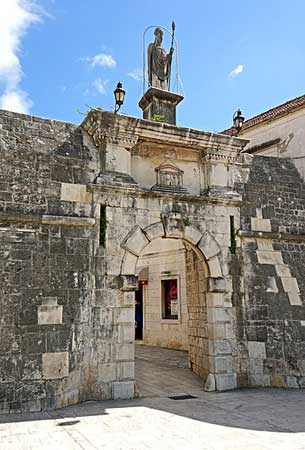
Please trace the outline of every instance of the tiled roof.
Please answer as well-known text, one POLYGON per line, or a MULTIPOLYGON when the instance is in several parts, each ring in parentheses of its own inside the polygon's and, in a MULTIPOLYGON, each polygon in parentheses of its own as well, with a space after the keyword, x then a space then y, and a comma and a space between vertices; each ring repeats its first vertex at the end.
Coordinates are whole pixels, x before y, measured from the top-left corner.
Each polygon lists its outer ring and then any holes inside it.
MULTIPOLYGON (((259 124, 276 118, 286 113, 288 113, 305 105, 305 95, 302 95, 286 102, 260 114, 253 117, 245 121, 243 125, 242 132, 248 128, 255 126, 259 124)), ((226 134, 230 135, 234 134, 235 129, 232 127, 221 132, 221 134, 226 134)))

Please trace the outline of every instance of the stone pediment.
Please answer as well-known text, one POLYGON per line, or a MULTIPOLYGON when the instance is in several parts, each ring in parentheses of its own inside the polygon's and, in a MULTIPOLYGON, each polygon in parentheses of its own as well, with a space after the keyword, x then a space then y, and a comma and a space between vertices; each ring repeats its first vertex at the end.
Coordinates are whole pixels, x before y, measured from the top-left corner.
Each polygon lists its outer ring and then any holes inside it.
POLYGON ((183 187, 183 177, 184 171, 179 168, 173 163, 165 162, 155 168, 156 176, 156 184, 150 189, 155 191, 174 192, 182 192, 186 193, 187 189, 183 187))

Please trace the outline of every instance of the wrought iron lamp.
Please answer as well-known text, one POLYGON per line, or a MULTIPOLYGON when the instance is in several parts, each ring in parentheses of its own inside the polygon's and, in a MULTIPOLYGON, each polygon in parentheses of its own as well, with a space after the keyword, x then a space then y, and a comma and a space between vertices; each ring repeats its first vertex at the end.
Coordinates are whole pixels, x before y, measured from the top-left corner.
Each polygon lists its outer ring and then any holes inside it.
POLYGON ((234 113, 233 118, 233 127, 235 128, 236 132, 236 134, 238 134, 242 128, 245 118, 242 114, 241 110, 239 109, 234 113))
POLYGON ((114 90, 115 104, 115 108, 114 112, 117 113, 123 104, 124 102, 125 95, 125 91, 122 87, 122 83, 118 81, 116 89, 114 90))

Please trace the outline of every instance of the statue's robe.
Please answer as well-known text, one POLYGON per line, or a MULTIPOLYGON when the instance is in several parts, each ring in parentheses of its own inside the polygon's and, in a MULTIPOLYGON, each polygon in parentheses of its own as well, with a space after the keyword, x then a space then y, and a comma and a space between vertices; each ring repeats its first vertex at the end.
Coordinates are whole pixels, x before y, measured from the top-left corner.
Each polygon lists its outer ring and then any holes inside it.
POLYGON ((161 46, 156 45, 155 43, 151 43, 148 48, 148 78, 150 86, 165 90, 169 90, 169 82, 171 67, 172 58, 172 54, 167 54, 166 50, 161 46))

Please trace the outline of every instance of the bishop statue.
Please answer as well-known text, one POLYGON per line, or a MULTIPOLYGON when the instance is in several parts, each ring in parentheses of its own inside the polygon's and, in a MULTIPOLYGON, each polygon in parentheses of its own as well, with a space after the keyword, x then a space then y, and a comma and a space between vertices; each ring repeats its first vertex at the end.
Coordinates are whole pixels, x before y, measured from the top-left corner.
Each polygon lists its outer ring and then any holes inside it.
POLYGON ((163 33, 161 28, 157 27, 154 32, 155 38, 154 42, 149 44, 148 49, 148 78, 149 86, 157 88, 164 90, 169 91, 170 87, 170 79, 171 71, 172 57, 174 50, 173 45, 173 41, 169 53, 162 47, 163 33))

